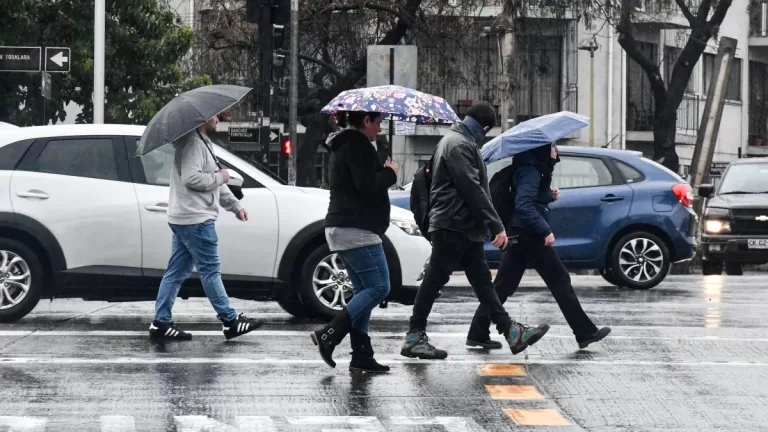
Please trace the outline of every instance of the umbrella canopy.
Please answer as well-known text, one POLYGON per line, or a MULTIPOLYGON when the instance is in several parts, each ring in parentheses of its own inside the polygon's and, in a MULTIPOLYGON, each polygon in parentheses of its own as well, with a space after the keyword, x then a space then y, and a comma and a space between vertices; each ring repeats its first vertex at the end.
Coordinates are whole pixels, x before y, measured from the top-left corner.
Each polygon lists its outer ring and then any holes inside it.
POLYGON ((481 154, 485 163, 489 164, 541 146, 550 144, 588 125, 589 117, 566 111, 541 116, 521 123, 491 140, 482 147, 481 154))
POLYGON ((194 130, 212 118, 239 102, 252 89, 247 87, 231 85, 212 85, 197 88, 181 94, 176 97, 163 107, 150 121, 139 142, 136 155, 141 156, 168 143, 172 143, 188 133, 194 130))
POLYGON ((451 124, 461 121, 450 106, 443 98, 400 86, 392 85, 363 88, 344 91, 338 95, 320 111, 326 114, 333 114, 339 111, 355 111, 378 112, 384 114, 384 120, 392 120, 410 122, 420 124, 451 124))

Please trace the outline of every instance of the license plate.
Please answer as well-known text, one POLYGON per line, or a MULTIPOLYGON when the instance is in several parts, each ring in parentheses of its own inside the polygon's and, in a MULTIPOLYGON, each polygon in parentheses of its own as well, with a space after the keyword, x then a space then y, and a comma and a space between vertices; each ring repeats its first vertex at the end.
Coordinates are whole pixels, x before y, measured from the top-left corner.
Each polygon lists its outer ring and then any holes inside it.
POLYGON ((751 249, 768 249, 768 239, 749 239, 748 242, 748 248, 751 249))

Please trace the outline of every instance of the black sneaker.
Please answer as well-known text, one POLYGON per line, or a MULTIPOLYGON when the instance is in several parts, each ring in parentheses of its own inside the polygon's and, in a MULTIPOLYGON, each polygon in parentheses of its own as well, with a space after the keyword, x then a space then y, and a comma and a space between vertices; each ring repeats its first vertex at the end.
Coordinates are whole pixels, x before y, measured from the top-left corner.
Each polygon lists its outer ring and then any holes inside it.
POLYGON ((489 338, 486 340, 480 340, 466 339, 466 345, 472 347, 479 347, 485 349, 499 349, 503 348, 502 342, 492 340, 489 338))
POLYGON ((259 328, 264 322, 263 320, 251 318, 247 318, 244 314, 241 313, 232 321, 223 325, 223 333, 228 340, 250 332, 259 328))
POLYGON ((577 339, 580 349, 586 348, 591 344, 599 341, 603 339, 609 335, 611 331, 611 327, 604 327, 600 329, 595 333, 585 338, 580 340, 577 339))
POLYGON ((149 331, 150 338, 156 339, 173 340, 192 340, 192 335, 177 328, 173 323, 167 324, 154 321, 150 324, 149 331))

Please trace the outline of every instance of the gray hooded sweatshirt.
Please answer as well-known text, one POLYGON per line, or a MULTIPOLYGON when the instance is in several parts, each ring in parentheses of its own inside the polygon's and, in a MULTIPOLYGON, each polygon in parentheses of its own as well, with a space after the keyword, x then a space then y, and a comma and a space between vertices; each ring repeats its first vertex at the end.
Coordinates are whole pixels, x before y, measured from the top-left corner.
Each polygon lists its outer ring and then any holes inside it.
POLYGON ((236 214, 243 209, 242 205, 225 184, 223 177, 212 155, 213 146, 209 138, 205 135, 192 131, 174 144, 175 154, 170 184, 169 206, 167 215, 169 223, 177 225, 189 225, 200 224, 209 220, 217 220, 219 213, 219 205, 226 210, 236 214))

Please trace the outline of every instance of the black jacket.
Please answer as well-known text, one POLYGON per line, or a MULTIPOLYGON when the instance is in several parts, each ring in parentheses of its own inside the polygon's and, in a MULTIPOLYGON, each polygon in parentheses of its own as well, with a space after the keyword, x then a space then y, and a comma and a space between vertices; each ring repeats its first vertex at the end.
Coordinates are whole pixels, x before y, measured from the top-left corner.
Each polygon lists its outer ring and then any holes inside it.
POLYGON ((524 230, 542 238, 548 236, 552 231, 548 221, 548 206, 553 200, 551 188, 552 173, 555 161, 550 158, 550 146, 544 146, 528 151, 514 157, 513 163, 514 171, 514 184, 516 188, 515 207, 509 226, 513 228, 524 230))
POLYGON ((388 189, 397 182, 397 176, 392 169, 384 167, 375 148, 364 134, 355 130, 345 130, 332 138, 329 147, 331 151, 329 166, 330 188, 330 200, 328 212, 325 219, 325 227, 353 227, 367 230, 382 236, 390 225, 390 205, 388 189))
POLYGON ((458 231, 474 239, 503 232, 504 227, 491 202, 486 168, 476 143, 464 124, 455 124, 439 143, 434 156, 430 197, 431 208, 429 220, 430 224, 430 232, 440 229, 458 231))

